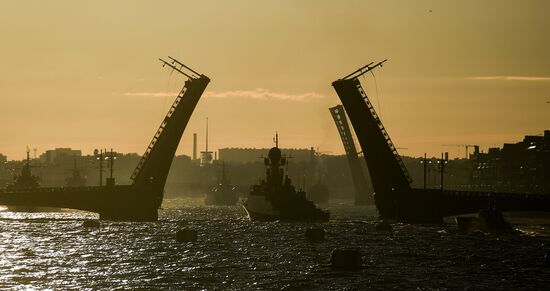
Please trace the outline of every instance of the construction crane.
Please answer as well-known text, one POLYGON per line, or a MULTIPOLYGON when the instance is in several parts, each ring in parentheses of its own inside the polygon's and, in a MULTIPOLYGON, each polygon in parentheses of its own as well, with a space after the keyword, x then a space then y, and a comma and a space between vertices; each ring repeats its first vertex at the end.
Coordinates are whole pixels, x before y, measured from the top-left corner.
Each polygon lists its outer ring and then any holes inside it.
POLYGON ((474 152, 479 152, 479 145, 461 144, 445 144, 441 146, 449 146, 460 147, 464 147, 465 149, 465 158, 468 159, 469 159, 469 150, 472 146, 475 149, 474 152))

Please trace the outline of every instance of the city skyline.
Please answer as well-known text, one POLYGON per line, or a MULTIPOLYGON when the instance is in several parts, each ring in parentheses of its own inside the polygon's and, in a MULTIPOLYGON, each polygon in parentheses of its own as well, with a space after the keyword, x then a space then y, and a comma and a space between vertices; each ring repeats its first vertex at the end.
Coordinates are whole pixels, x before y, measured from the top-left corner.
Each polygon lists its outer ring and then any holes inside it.
POLYGON ((195 3, 174 1, 160 7, 148 2, 103 2, 99 6, 61 1, 47 3, 19 1, 0 3, 0 34, 4 40, 0 72, 0 134, 3 138, 0 151, 11 159, 23 159, 27 147, 43 150, 69 146, 90 154, 95 148, 113 148, 118 151, 142 154, 184 80, 162 68, 156 58, 171 55, 211 78, 212 82, 193 114, 176 154, 192 155, 192 133, 199 133, 199 149, 203 148, 206 116, 210 121, 210 148, 245 147, 269 148, 276 130, 281 134, 281 147, 298 148, 313 147, 324 153, 340 154, 344 152, 328 108, 340 103, 330 84, 368 62, 389 59, 387 64, 362 80, 374 105, 394 142, 402 155, 421 156, 425 152, 434 157, 444 150, 456 157, 464 156, 464 148, 442 146, 446 144, 478 144, 483 149, 520 141, 526 135, 540 135, 550 127, 550 70, 550 38, 545 30, 550 24, 546 15, 550 5, 543 1, 514 2, 504 1, 468 2, 457 4, 434 1, 380 3, 368 1, 350 1, 343 5, 330 1, 286 1, 257 3, 253 1, 195 3))

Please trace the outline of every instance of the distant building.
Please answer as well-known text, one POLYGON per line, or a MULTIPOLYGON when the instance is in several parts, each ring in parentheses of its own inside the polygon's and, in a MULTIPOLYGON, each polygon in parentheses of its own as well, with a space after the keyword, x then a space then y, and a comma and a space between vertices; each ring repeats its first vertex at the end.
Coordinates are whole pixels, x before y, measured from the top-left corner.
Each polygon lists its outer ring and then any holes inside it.
POLYGON ((80 150, 73 150, 70 148, 57 148, 53 150, 48 150, 44 152, 44 153, 40 155, 39 160, 43 163, 50 164, 54 164, 61 163, 68 159, 73 160, 75 156, 76 157, 81 157, 82 155, 82 151, 80 150))
POLYGON ((3 164, 7 162, 7 156, 4 155, 0 153, 0 164, 3 164))
POLYGON ((471 160, 473 160, 472 183, 489 190, 500 191, 521 192, 550 193, 550 130, 546 130, 543 136, 525 136, 523 141, 513 144, 504 144, 502 148, 492 148, 486 153, 480 153, 472 156, 471 160))
MULTIPOLYGON (((265 149, 247 148, 223 148, 219 150, 219 160, 230 162, 248 163, 253 162, 263 162, 262 157, 266 157, 270 149, 264 148, 265 149)), ((314 149, 286 149, 282 148, 281 150, 284 156, 289 157, 293 163, 294 162, 310 161, 315 153, 314 149)))

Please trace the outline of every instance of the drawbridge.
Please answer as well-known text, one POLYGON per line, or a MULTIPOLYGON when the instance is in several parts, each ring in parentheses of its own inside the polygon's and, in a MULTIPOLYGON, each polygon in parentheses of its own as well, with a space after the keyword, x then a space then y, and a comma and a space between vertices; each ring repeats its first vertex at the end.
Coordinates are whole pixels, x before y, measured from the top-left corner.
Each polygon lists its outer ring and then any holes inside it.
POLYGON ((404 222, 440 222, 443 217, 477 212, 482 209, 496 208, 502 211, 541 211, 550 212, 550 194, 534 194, 458 191, 423 189, 416 189, 411 187, 412 180, 398 153, 396 148, 364 90, 358 78, 363 75, 383 65, 387 60, 377 63, 373 62, 332 83, 352 124, 366 161, 374 190, 374 199, 381 217, 385 219, 394 219, 404 222))
POLYGON ((355 205, 363 205, 372 204, 372 197, 368 192, 369 187, 355 144, 345 112, 345 111, 342 105, 339 105, 329 108, 342 141, 346 154, 347 159, 351 174, 351 176, 355 191, 355 205))
POLYGON ((21 206, 35 206, 69 208, 99 213, 101 219, 141 221, 153 221, 158 219, 158 211, 163 199, 164 188, 170 167, 181 138, 189 120, 197 104, 210 81, 208 77, 192 69, 174 58, 170 57, 170 62, 160 59, 163 65, 181 74, 187 78, 183 86, 148 146, 132 175, 132 185, 112 185, 88 187, 49 187, 13 189, 0 189, 0 205, 21 206))

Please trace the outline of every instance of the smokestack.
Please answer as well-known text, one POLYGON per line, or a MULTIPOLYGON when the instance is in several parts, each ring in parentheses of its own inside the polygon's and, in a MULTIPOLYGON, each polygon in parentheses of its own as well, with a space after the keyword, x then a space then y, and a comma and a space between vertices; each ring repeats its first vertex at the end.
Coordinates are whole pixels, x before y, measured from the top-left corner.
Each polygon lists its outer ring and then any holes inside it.
POLYGON ((196 160, 197 158, 197 133, 193 133, 193 160, 196 160))

